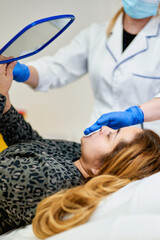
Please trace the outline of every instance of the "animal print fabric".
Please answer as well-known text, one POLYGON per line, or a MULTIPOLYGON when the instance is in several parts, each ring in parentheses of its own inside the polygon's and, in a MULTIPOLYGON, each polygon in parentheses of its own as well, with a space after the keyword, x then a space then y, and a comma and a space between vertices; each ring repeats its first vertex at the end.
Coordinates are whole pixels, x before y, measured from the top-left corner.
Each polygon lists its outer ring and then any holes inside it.
POLYGON ((53 140, 43 139, 37 132, 33 130, 29 123, 24 120, 23 116, 18 113, 13 106, 12 106, 8 112, 2 115, 5 105, 6 98, 0 94, 0 132, 9 147, 0 153, 0 235, 12 229, 25 225, 30 224, 35 214, 37 204, 46 197, 62 189, 73 187, 84 183, 84 178, 80 172, 73 163, 75 160, 79 159, 81 155, 80 144, 74 142, 59 140, 53 140))

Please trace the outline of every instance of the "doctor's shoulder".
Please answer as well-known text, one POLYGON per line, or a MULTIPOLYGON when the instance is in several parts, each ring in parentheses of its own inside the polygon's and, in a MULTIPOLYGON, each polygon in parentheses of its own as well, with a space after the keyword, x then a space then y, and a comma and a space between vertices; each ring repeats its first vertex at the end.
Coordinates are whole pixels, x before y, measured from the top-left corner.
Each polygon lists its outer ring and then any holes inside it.
POLYGON ((104 37, 105 34, 107 37, 107 28, 109 24, 109 22, 103 22, 101 23, 92 23, 88 28, 84 30, 88 35, 90 42, 94 41, 99 38, 104 37))
POLYGON ((91 46, 90 47, 92 46, 90 44, 94 43, 98 41, 99 43, 99 41, 102 37, 107 36, 107 30, 108 22, 105 22, 101 23, 92 23, 90 26, 83 29, 74 37, 73 41, 78 41, 78 42, 83 40, 83 42, 89 42, 87 43, 91 46))
POLYGON ((104 22, 100 23, 92 23, 90 27, 90 34, 94 34, 103 33, 107 31, 107 28, 109 24, 109 22, 104 22))

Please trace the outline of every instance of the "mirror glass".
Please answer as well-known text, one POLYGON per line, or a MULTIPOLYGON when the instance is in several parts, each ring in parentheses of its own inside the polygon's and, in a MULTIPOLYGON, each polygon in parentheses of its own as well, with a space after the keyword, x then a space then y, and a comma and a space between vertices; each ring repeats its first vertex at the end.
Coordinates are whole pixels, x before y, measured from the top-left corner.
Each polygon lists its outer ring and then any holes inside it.
POLYGON ((43 49, 54 40, 63 32, 68 28, 70 24, 74 21, 75 17, 72 15, 62 15, 60 16, 52 17, 44 19, 39 20, 35 22, 34 22, 23 29, 13 38, 0 50, 0 55, 2 55, 6 57, 8 57, 12 56, 12 58, 8 60, 2 61, 0 61, 0 63, 9 62, 20 59, 25 58, 37 53, 43 49))

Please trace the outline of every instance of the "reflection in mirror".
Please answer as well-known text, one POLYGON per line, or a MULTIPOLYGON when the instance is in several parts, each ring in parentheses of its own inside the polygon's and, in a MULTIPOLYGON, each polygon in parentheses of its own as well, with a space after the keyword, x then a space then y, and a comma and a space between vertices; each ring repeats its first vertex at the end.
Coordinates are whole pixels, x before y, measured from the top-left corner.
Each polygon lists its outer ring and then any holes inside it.
POLYGON ((42 19, 42 23, 41 20, 39 20, 31 24, 26 27, 25 31, 22 30, 22 34, 21 32, 15 36, 15 40, 14 38, 0 50, 0 54, 1 54, 6 57, 14 56, 12 60, 7 60, 6 62, 24 58, 32 55, 35 54, 40 51, 56 38, 74 21, 74 17, 73 15, 69 15, 67 16, 72 16, 66 18, 67 15, 63 15, 66 17, 60 16, 59 19, 57 15, 55 18, 57 18, 52 20, 50 19, 55 17, 53 17, 47 18, 51 20, 47 20, 42 19))

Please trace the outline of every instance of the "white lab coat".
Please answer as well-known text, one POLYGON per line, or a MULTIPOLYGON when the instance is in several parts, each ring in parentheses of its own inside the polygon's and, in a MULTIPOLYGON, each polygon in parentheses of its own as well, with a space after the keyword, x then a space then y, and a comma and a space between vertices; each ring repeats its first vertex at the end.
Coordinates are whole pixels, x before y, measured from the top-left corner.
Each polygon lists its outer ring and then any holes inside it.
MULTIPOLYGON (((158 16, 153 17, 135 38, 122 54, 123 36, 122 14, 118 19, 113 29, 113 31, 108 40, 106 34, 108 23, 98 24, 94 24, 88 29, 84 30, 67 46, 63 48, 54 56, 47 56, 30 63, 37 69, 39 76, 39 84, 36 90, 43 91, 47 91, 52 88, 63 86, 72 82, 84 75, 84 74, 89 73, 90 80, 94 95, 94 108, 92 116, 91 123, 95 122, 102 114, 113 111, 124 110, 131 106, 141 104, 150 100, 156 96, 160 97, 160 17, 158 16)), ((152 129, 160 133, 160 121, 149 123, 144 123, 144 127, 152 129)))

